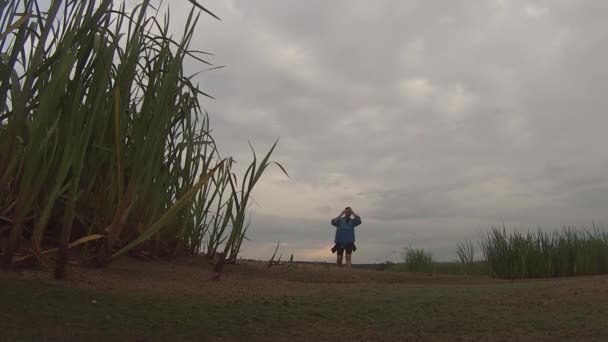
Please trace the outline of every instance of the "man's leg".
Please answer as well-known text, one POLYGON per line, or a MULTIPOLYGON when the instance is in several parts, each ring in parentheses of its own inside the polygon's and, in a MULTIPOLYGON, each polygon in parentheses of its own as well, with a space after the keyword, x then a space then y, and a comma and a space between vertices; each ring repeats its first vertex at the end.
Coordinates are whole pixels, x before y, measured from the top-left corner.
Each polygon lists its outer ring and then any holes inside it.
POLYGON ((347 268, 351 268, 352 266, 352 262, 351 264, 352 258, 352 250, 346 250, 346 266, 347 268))
POLYGON ((338 267, 342 267, 342 263, 343 259, 344 250, 343 248, 339 248, 337 252, 337 265, 338 267))

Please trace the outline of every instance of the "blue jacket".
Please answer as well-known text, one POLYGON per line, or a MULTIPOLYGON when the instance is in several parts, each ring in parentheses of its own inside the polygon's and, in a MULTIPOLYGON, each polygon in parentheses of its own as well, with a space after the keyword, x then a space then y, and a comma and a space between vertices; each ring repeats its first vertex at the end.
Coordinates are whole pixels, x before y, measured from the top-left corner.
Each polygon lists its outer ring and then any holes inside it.
POLYGON ((339 244, 351 243, 355 243, 355 233, 354 228, 362 223, 360 216, 355 216, 347 220, 346 218, 334 219, 331 220, 331 224, 336 227, 335 242, 339 244))

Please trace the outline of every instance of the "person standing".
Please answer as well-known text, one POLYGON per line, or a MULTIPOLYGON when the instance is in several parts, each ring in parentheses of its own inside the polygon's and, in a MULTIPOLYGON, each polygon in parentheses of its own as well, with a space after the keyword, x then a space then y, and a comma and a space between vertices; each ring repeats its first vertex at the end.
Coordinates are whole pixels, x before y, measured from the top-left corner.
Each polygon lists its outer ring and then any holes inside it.
POLYGON ((343 256, 346 251, 346 264, 347 268, 352 268, 352 252, 356 251, 355 240, 355 235, 354 228, 362 223, 360 216, 354 213, 351 207, 346 207, 340 214, 339 216, 331 220, 331 224, 336 227, 335 240, 335 246, 331 249, 332 254, 337 252, 337 265, 342 268, 343 256))

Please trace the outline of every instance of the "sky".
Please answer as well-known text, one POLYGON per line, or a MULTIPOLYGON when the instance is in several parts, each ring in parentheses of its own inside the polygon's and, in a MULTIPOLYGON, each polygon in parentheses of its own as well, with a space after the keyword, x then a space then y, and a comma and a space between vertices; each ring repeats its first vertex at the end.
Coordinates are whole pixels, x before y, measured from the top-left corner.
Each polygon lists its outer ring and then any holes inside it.
MULTIPOLYGON (((399 251, 408 246, 429 250, 440 260, 456 260, 456 243, 477 238, 495 224, 522 230, 608 222, 608 151, 606 144, 608 61, 608 2, 592 0, 447 0, 443 1, 411 0, 396 1, 316 0, 225 0, 201 2, 222 19, 202 17, 192 47, 215 54, 209 61, 226 68, 200 74, 195 80, 216 100, 200 99, 208 112, 221 153, 247 164, 250 160, 249 140, 261 155, 280 137, 274 159, 289 171, 289 179, 277 168, 269 169, 255 189, 252 224, 241 255, 245 258, 269 259, 278 240, 284 259, 293 253, 296 260, 331 261, 334 230, 329 221, 348 205, 364 220, 357 230, 357 248, 353 262, 399 261, 399 251)), ((186 0, 168 2, 174 24, 182 24, 191 7, 186 0)), ((185 65, 187 73, 196 73, 205 67, 192 60, 185 65)))

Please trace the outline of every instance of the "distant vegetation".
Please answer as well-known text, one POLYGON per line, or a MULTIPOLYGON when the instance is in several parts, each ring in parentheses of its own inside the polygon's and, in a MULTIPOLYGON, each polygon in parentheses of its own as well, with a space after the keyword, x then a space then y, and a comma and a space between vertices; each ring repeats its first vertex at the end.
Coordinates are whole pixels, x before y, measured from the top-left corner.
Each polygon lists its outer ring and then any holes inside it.
POLYGON ((193 0, 190 15, 180 19, 184 29, 177 33, 169 32, 169 16, 159 17, 148 1, 141 1, 130 14, 110 0, 52 1, 48 12, 43 13, 37 0, 0 2, 0 252, 3 264, 14 266, 32 262, 56 269, 56 276, 62 276, 67 262, 77 256, 77 262, 100 267, 126 252, 155 256, 204 253, 211 257, 219 252, 221 265, 225 259, 236 259, 247 230, 249 195, 267 167, 274 145, 261 161, 254 157, 239 185, 233 170, 233 160, 221 156, 212 136, 209 118, 199 103, 200 97, 210 97, 194 83, 194 74, 185 74, 184 63, 188 59, 208 68, 207 53, 189 48, 202 11, 212 14, 193 0))
POLYGON ((398 271, 418 273, 446 274, 463 275, 488 275, 487 265, 484 261, 458 262, 443 262, 435 260, 432 253, 423 249, 417 249, 409 247, 402 250, 401 254, 402 262, 395 264, 388 268, 389 270, 398 271))
POLYGON ((475 260, 475 245, 471 240, 458 244, 455 252, 460 260, 453 262, 436 262, 431 253, 422 249, 405 248, 402 254, 402 263, 394 265, 392 269, 400 271, 438 273, 473 275, 488 275, 494 277, 508 279, 550 277, 564 277, 586 275, 608 274, 608 232, 601 228, 594 225, 591 230, 579 229, 569 227, 548 234, 540 229, 534 232, 523 233, 518 231, 508 232, 505 227, 494 227, 481 238, 478 244, 484 257, 480 260, 475 260))
POLYGON ((495 227, 481 240, 481 245, 484 256, 488 263, 491 275, 501 278, 510 278, 564 277, 571 276, 604 274, 608 273, 608 233, 602 229, 594 226, 592 230, 580 230, 570 227, 549 234, 540 230, 526 233, 516 232, 507 232, 504 226, 502 229, 495 227))
POLYGON ((432 253, 424 250, 425 249, 415 249, 410 247, 408 248, 404 248, 401 252, 401 254, 405 268, 405 270, 412 272, 435 272, 434 267, 435 261, 432 253))

